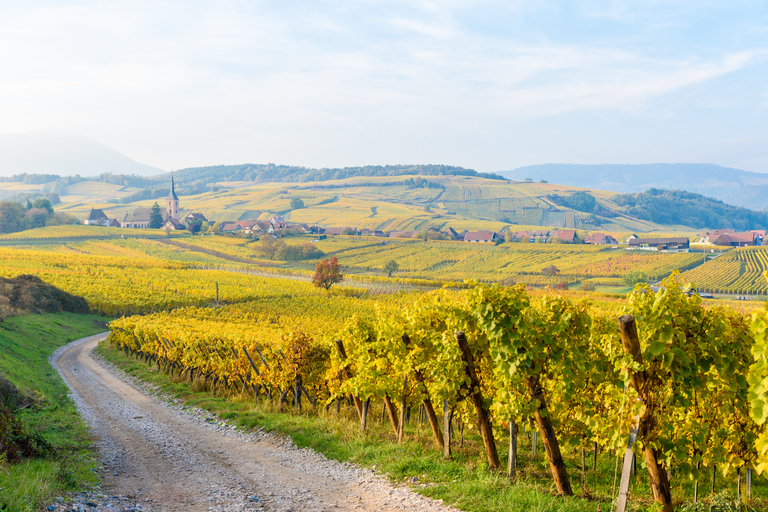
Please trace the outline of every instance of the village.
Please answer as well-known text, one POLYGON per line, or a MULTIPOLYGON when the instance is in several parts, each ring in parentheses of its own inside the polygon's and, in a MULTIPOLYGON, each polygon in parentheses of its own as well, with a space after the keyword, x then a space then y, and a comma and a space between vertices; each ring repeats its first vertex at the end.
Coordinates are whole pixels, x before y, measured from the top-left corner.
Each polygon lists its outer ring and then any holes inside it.
MULTIPOLYGON (((83 223, 87 225, 141 229, 155 228, 170 231, 187 230, 193 233, 210 233, 257 238, 263 236, 279 237, 293 234, 314 235, 319 239, 340 235, 407 239, 446 240, 485 244, 497 244, 505 242, 534 243, 557 243, 620 246, 632 250, 644 250, 670 252, 688 252, 691 248, 691 237, 663 237, 631 235, 620 241, 610 234, 596 232, 580 237, 575 229, 510 230, 505 233, 491 230, 459 230, 449 227, 441 230, 433 226, 423 231, 377 230, 347 226, 335 227, 286 222, 282 216, 276 215, 269 220, 245 220, 216 222, 212 224, 202 212, 189 212, 180 217, 180 204, 172 177, 170 192, 166 199, 165 215, 161 214, 158 206, 153 214, 158 217, 154 221, 152 208, 137 208, 131 213, 126 214, 122 221, 109 217, 100 209, 92 208, 83 223)), ((752 230, 738 233, 735 229, 720 229, 703 232, 694 240, 695 245, 726 247, 761 246, 764 240, 766 230, 752 230)))

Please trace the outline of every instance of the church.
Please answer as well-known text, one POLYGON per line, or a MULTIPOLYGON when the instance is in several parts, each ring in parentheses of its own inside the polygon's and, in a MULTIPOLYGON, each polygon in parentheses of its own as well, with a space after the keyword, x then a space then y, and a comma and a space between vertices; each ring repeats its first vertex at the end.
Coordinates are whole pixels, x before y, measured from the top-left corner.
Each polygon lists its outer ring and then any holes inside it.
POLYGON ((175 192, 173 173, 171 179, 171 189, 167 198, 166 199, 166 214, 164 223, 162 227, 163 229, 174 230, 183 230, 187 228, 179 220, 179 199, 175 192))
MULTIPOLYGON (((182 230, 187 228, 179 221, 179 199, 175 192, 175 187, 173 173, 171 176, 171 188, 169 194, 166 199, 166 211, 162 228, 172 230, 182 230)), ((121 227, 128 228, 143 228, 145 229, 150 227, 150 220, 151 208, 137 208, 133 213, 127 214, 121 223, 121 227)))

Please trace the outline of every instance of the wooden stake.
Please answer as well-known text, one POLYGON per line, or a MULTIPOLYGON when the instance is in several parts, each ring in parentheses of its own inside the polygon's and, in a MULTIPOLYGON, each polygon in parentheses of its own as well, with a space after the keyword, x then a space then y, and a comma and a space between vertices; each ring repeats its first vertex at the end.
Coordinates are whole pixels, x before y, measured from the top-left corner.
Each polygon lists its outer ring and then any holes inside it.
POLYGON ((443 413, 443 431, 444 459, 448 460, 452 459, 451 448, 451 430, 450 426, 452 413, 452 409, 450 406, 449 400, 444 400, 443 413))
POLYGON ((397 440, 398 444, 402 443, 403 437, 403 432, 405 420, 405 416, 407 393, 407 389, 408 379, 406 375, 404 378, 403 389, 401 397, 401 403, 398 433, 397 436, 397 440))
POLYGON ((632 447, 637 437, 640 421, 640 417, 636 416, 636 425, 632 429, 629 436, 623 462, 618 501, 616 512, 625 512, 628 500, 629 489, 632 467, 632 461, 634 457, 632 447))
POLYGON ((537 446, 537 431, 533 429, 532 434, 532 456, 534 457, 536 456, 537 446))
POLYGON ((475 407, 479 426, 486 451, 489 469, 494 470, 498 469, 500 464, 489 416, 488 411, 485 409, 479 380, 476 373, 474 362, 465 333, 462 331, 455 332, 455 337, 461 351, 465 366, 465 371, 470 381, 470 396, 475 407))
MULTIPOLYGON (((673 512, 672 498, 670 484, 663 463, 658 460, 658 455, 654 449, 646 447, 645 452, 646 461, 652 490, 655 501, 661 504, 664 512, 673 512)), ((643 401, 643 406, 640 416, 639 433, 644 440, 655 429, 654 405, 648 383, 648 377, 645 371, 639 371, 632 374, 632 383, 643 401)), ((635 362, 642 364, 643 360, 635 320, 632 315, 622 315, 618 321, 620 334, 624 351, 633 357, 635 362)))
POLYGON ((508 471, 508 476, 510 480, 514 480, 516 473, 517 445, 517 439, 516 424, 513 418, 510 418, 509 425, 509 448, 508 471))
POLYGON ((367 418, 368 412, 370 405, 370 398, 367 398, 362 404, 361 426, 361 430, 365 433, 367 426, 367 418))

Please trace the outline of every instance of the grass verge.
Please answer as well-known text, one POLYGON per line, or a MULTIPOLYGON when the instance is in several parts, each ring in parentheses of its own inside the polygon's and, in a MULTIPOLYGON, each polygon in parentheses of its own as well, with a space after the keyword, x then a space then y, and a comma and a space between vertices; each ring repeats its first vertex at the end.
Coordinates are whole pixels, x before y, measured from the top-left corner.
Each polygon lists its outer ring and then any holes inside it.
MULTIPOLYGON (((539 443, 537 456, 532 455, 531 437, 520 436, 517 480, 511 485, 505 474, 488 472, 480 437, 466 430, 462 446, 453 446, 453 460, 445 461, 432 442, 429 428, 413 417, 407 425, 404 444, 397 444, 388 421, 383 421, 382 404, 372 404, 368 432, 361 433, 353 407, 346 405, 338 415, 334 408, 315 410, 308 405, 303 413, 284 408, 280 409, 266 402, 238 394, 226 397, 214 395, 204 389, 200 382, 190 383, 183 379, 166 375, 155 368, 125 354, 104 343, 97 349, 103 356, 128 373, 153 384, 190 405, 199 407, 244 428, 259 428, 290 436, 298 447, 310 447, 336 460, 354 462, 386 474, 393 482, 406 483, 420 493, 447 502, 465 511, 529 511, 590 512, 611 510, 611 497, 618 492, 618 481, 614 481, 617 459, 613 453, 599 453, 595 470, 592 461, 593 451, 587 450, 586 486, 581 488, 581 454, 571 449, 564 452, 575 497, 557 497, 543 448, 539 443)), ((647 474, 638 460, 638 472, 631 485, 631 511, 656 510, 651 500, 647 474)), ((768 484, 754 475, 752 508, 759 510, 767 505, 768 484)), ((673 488, 673 496, 682 497, 692 495, 693 482, 678 482, 673 488)), ((719 476, 719 492, 729 486, 735 495, 735 476, 726 480, 719 476)), ((506 439, 497 439, 503 467, 506 467, 506 439)), ((700 494, 705 497, 707 485, 702 481, 700 494)), ((456 445, 460 444, 460 433, 456 431, 456 445)))
POLYGON ((103 317, 68 313, 36 315, 32 314, 9 318, 0 324, 0 373, 24 393, 35 398, 33 405, 19 411, 16 415, 30 431, 39 433, 51 447, 46 456, 11 464, 0 460, 0 510, 17 511, 38 511, 46 502, 68 490, 74 490, 98 483, 93 470, 95 466, 89 433, 74 404, 68 397, 68 388, 58 374, 48 363, 48 358, 55 349, 71 341, 106 330, 103 317))

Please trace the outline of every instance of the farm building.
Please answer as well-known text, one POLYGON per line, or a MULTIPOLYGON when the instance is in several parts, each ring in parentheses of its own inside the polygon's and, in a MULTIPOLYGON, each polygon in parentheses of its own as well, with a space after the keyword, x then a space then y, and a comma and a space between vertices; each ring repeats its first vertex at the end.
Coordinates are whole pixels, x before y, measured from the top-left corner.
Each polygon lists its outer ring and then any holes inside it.
POLYGON ((504 240, 501 236, 497 232, 486 230, 481 231, 468 231, 464 237, 464 242, 477 243, 498 243, 504 240))
POLYGON ((669 237, 667 238, 632 238, 628 240, 629 249, 645 250, 688 252, 690 245, 689 239, 685 237, 669 237))
POLYGON ((609 235, 602 233, 594 233, 594 234, 586 236, 584 240, 585 244, 605 245, 614 244, 618 243, 615 238, 609 235))

